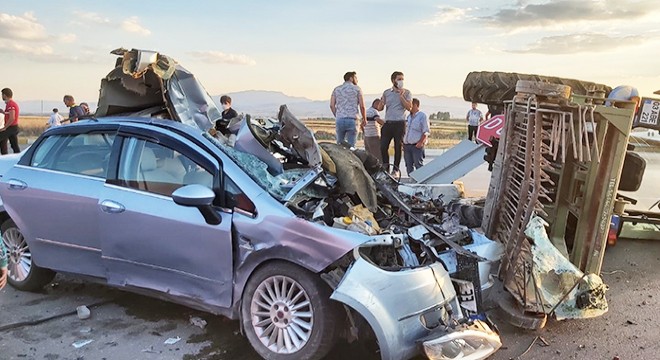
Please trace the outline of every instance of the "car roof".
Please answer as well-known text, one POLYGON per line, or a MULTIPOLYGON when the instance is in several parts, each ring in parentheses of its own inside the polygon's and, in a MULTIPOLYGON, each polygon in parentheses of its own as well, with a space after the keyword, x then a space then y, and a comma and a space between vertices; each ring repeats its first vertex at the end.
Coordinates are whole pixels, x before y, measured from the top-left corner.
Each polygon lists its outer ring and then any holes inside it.
POLYGON ((139 124, 146 125, 153 125, 162 128, 177 130, 192 136, 198 136, 203 132, 201 129, 184 124, 174 120, 143 117, 119 116, 108 116, 110 117, 89 118, 61 127, 52 128, 58 132, 68 132, 67 129, 73 130, 79 127, 94 127, 105 124, 112 124, 120 126, 125 125, 139 124))

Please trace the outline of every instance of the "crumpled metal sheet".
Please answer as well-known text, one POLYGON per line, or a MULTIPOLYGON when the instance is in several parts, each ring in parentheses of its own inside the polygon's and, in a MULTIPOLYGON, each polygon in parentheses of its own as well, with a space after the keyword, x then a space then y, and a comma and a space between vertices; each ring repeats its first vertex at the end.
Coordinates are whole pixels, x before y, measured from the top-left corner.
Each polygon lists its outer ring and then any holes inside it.
POLYGON ((332 143, 323 143, 319 145, 329 156, 335 164, 337 170, 336 174, 341 192, 349 194, 357 194, 361 201, 370 211, 375 213, 377 210, 377 199, 376 186, 372 177, 366 172, 365 168, 359 158, 350 150, 340 145, 332 143))
MULTIPOLYGON (((530 219, 524 233, 533 240, 531 251, 533 264, 532 269, 532 279, 541 296, 545 313, 550 314, 556 305, 554 312, 558 320, 591 318, 603 315, 608 309, 607 301, 605 295, 607 287, 599 276, 595 274, 585 274, 569 261, 552 243, 548 237, 545 227, 547 224, 541 217, 535 216, 530 219)), ((533 294, 534 289, 528 289, 527 294, 533 294)))
POLYGON ((278 119, 281 123, 282 127, 279 133, 281 139, 285 146, 289 146, 293 148, 299 156, 307 161, 309 167, 314 168, 322 166, 322 156, 317 142, 312 131, 301 122, 291 113, 286 105, 281 105, 279 110, 278 119))
POLYGON ((168 80, 174 73, 176 69, 176 61, 167 56, 154 51, 142 50, 133 49, 129 51, 122 49, 115 49, 111 53, 123 56, 122 65, 122 70, 124 74, 129 75, 136 79, 142 77, 148 70, 152 70, 157 76, 164 80, 168 80), (124 50, 123 54, 120 53, 124 50))

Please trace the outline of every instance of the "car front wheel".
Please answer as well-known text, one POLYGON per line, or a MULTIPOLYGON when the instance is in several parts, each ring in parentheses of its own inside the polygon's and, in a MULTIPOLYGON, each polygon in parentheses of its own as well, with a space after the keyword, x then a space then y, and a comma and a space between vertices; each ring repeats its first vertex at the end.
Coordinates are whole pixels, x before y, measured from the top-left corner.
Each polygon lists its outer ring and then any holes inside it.
POLYGON ((243 296, 241 308, 243 325, 248 339, 255 350, 265 359, 285 360, 294 359, 322 359, 336 342, 338 317, 337 305, 330 300, 330 289, 318 276, 292 264, 280 262, 274 262, 266 265, 255 272, 248 282, 243 296))
POLYGON ((39 267, 32 262, 32 254, 21 231, 16 225, 13 220, 9 219, 1 224, 2 238, 9 256, 8 267, 8 282, 17 289, 25 291, 37 291, 47 284, 51 282, 56 272, 39 267))

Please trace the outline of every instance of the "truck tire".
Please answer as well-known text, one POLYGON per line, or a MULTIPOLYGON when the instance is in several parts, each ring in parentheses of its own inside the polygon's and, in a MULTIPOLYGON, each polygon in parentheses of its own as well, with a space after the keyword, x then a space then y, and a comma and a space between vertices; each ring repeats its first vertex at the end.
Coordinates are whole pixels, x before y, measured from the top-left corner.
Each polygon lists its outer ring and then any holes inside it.
POLYGON ((570 86, 574 95, 586 95, 591 90, 605 91, 605 95, 611 91, 611 87, 601 84, 579 80, 529 74, 510 73, 502 72, 483 72, 470 72, 465 79, 463 86, 463 96, 466 101, 488 104, 501 104, 505 101, 512 100, 516 92, 516 84, 518 80, 539 81, 570 86))

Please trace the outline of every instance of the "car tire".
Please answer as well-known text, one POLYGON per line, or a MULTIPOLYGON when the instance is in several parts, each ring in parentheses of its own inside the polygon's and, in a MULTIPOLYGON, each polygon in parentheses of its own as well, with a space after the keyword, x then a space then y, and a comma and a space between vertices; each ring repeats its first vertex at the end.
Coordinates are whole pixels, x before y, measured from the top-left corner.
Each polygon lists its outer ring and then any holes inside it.
POLYGON ((32 262, 32 255, 23 235, 12 219, 8 219, 2 223, 1 227, 2 239, 9 254, 8 277, 8 281, 10 285, 19 290, 26 291, 36 291, 40 290, 46 285, 51 282, 55 275, 54 271, 39 267, 32 262))
POLYGON ((465 79, 463 86, 463 96, 466 101, 495 105, 512 100, 516 93, 516 85, 518 80, 539 81, 570 86, 573 94, 582 95, 587 95, 589 91, 593 90, 602 91, 606 94, 611 91, 611 87, 602 84, 572 79, 526 74, 499 72, 483 72, 470 72, 465 79))
POLYGON ((278 360, 306 359, 311 360, 324 358, 337 341, 339 314, 338 305, 330 300, 331 289, 318 276, 298 266, 283 262, 272 262, 257 270, 251 277, 246 286, 241 303, 241 311, 243 327, 249 341, 258 354, 265 359, 278 360))

